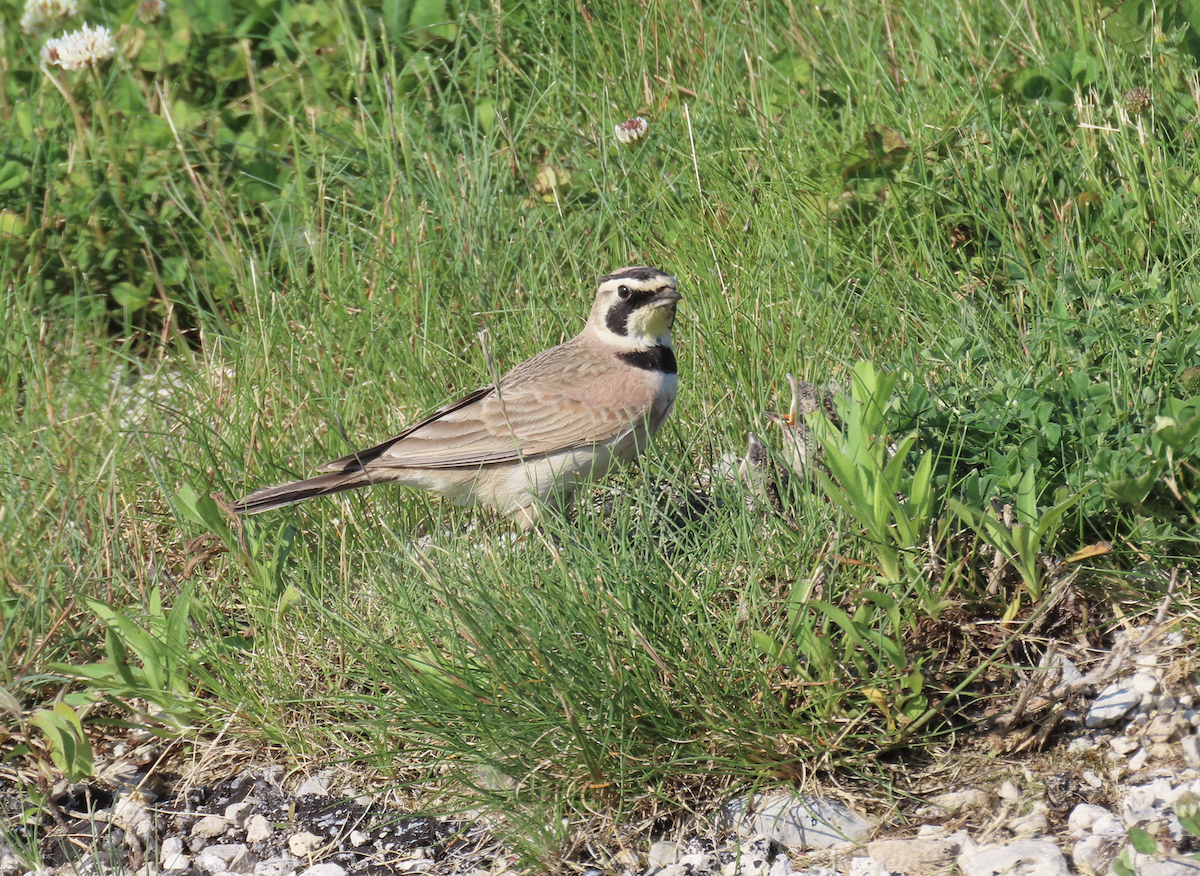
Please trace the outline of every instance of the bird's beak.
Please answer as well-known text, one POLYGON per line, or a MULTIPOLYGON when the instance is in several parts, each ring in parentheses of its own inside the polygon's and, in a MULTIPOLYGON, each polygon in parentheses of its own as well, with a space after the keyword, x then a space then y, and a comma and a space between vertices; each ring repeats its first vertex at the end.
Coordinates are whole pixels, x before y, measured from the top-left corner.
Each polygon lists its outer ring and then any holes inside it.
POLYGON ((682 296, 673 286, 666 286, 658 291, 655 295, 653 300, 654 306, 663 306, 675 303, 682 300, 682 296))

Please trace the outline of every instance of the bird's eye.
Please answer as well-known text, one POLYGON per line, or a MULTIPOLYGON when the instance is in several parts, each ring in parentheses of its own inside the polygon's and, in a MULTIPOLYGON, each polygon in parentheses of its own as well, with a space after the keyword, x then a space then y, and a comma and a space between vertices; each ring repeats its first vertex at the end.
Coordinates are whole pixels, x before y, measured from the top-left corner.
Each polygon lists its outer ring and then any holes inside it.
POLYGON ((629 287, 625 285, 621 285, 617 290, 619 297, 623 299, 627 299, 630 295, 630 291, 629 287))

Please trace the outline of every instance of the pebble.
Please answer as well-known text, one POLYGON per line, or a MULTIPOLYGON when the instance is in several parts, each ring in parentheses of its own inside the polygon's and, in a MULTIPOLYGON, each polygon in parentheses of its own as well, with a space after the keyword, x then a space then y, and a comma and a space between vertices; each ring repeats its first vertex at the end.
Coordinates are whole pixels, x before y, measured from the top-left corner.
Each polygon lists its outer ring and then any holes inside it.
POLYGON ((850 847, 866 840, 878 822, 863 817, 838 800, 797 796, 790 792, 773 792, 736 798, 722 807, 715 820, 718 827, 735 828, 743 835, 763 835, 784 846, 796 846, 814 849, 850 847))
POLYGON ((245 824, 246 841, 251 844, 261 842, 270 838, 273 834, 274 830, 270 822, 261 814, 255 814, 247 818, 245 824))
POLYGON ((1093 835, 1081 840, 1075 844, 1072 850, 1072 858, 1077 871, 1087 872, 1099 874, 1106 872, 1109 865, 1124 845, 1122 837, 1093 835))
POLYGON ((960 852, 962 847, 961 842, 950 839, 902 839, 870 842, 866 847, 868 855, 888 869, 904 873, 916 872, 923 873, 934 871, 951 863, 960 852))
POLYGON ((1140 748, 1129 760, 1128 764, 1130 771, 1139 771, 1144 768, 1150 757, 1148 749, 1140 748))
POLYGON ((346 870, 338 864, 328 862, 314 865, 300 872, 299 876, 346 876, 346 870))
MULTIPOLYGON (((877 823, 835 799, 799 796, 789 791, 765 791, 733 801, 721 812, 711 836, 668 835, 639 846, 635 841, 611 861, 607 872, 645 876, 791 876, 796 872, 788 852, 818 847, 848 834, 862 846, 834 867, 807 865, 803 876, 881 876, 953 870, 965 876, 1000 873, 1016 876, 1060 876, 1067 873, 1109 873, 1113 859, 1128 846, 1128 829, 1138 826, 1155 837, 1164 855, 1136 859, 1138 876, 1196 876, 1195 862, 1169 856, 1185 837, 1172 809, 1183 793, 1200 793, 1200 714, 1194 689, 1165 688, 1160 677, 1177 676, 1175 662, 1142 660, 1138 673, 1112 681, 1090 705, 1087 691, 1071 704, 1083 716, 1049 743, 1074 754, 1093 753, 1071 773, 1081 792, 1109 806, 1079 801, 1063 824, 1050 825, 1032 772, 1012 772, 993 790, 969 787, 928 799, 909 828, 889 830, 887 839, 872 840, 877 823), (972 830, 999 818, 1015 840, 978 847, 964 829, 947 836, 947 817, 972 811, 972 830), (1074 870, 1068 871, 1064 851, 1070 852, 1074 870)), ((300 796, 330 797, 331 773, 312 775, 291 794, 283 792, 284 768, 269 773, 261 771, 203 796, 190 797, 181 811, 132 791, 120 794, 109 809, 96 814, 95 822, 150 836, 148 863, 135 876, 236 873, 257 876, 346 876, 348 862, 386 854, 389 872, 444 876, 511 876, 518 859, 497 849, 470 862, 451 863, 455 855, 434 859, 437 842, 423 835, 419 845, 405 845, 403 829, 346 809, 353 801, 320 801, 320 810, 294 804, 300 796), (276 830, 273 821, 289 820, 288 831, 276 830), (309 866, 315 854, 327 859, 309 866)), ((12 866, 0 840, 0 876, 19 876, 20 865, 12 866)), ((598 862, 583 861, 578 872, 602 876, 598 862)), ((44 870, 40 876, 70 876, 81 869, 44 870)), ((462 826, 473 837, 487 836, 483 825, 462 826)), ((363 795, 361 784, 344 793, 363 795)))
POLYGON ((1043 812, 1034 812, 1027 815, 1016 817, 1008 821, 1006 826, 1013 835, 1018 837, 1040 835, 1045 834, 1049 829, 1049 821, 1043 812))
POLYGON ((972 810, 980 810, 987 809, 990 805, 991 799, 989 794, 982 789, 971 788, 960 791, 944 793, 931 798, 929 807, 924 807, 918 810, 918 814, 925 816, 950 815, 972 810))
POLYGON ((1200 767, 1200 739, 1195 735, 1190 734, 1181 739, 1181 746, 1185 760, 1189 767, 1200 767))
POLYGON ((1074 807, 1068 817, 1068 829, 1073 836, 1082 836, 1090 833, 1098 818, 1111 815, 1110 811, 1099 805, 1087 803, 1080 803, 1074 807))
POLYGON ((660 841, 652 844, 647 857, 647 865, 652 868, 662 868, 674 863, 679 855, 678 843, 667 841, 660 841))
POLYGON ((322 846, 326 842, 323 838, 306 831, 294 834, 288 838, 288 848, 291 854, 303 859, 322 846))
POLYGON ((191 836, 206 839, 216 838, 224 834, 230 828, 230 824, 222 815, 207 815, 196 821, 191 830, 191 836))
POLYGON ((1122 718, 1134 709, 1140 701, 1141 693, 1131 685, 1114 683, 1107 686, 1096 699, 1088 711, 1084 725, 1089 728, 1097 728, 1111 724, 1122 718))
POLYGON ((212 873, 251 873, 258 862, 258 858, 250 851, 244 843, 236 844, 216 844, 208 846, 196 857, 195 864, 200 869, 212 873))
POLYGON ((1128 736, 1118 736, 1110 740, 1110 747, 1118 754, 1123 755, 1127 755, 1139 748, 1140 744, 1136 739, 1128 736))
POLYGON ((253 811, 254 801, 244 801, 233 804, 225 808, 224 817, 234 828, 242 828, 253 811))
POLYGON ((957 863, 963 876, 995 876, 1000 873, 1009 876, 1070 876, 1065 857, 1054 842, 1039 840, 1022 840, 1013 842, 982 847, 973 854, 960 856, 957 863))
POLYGON ((295 796, 299 798, 306 796, 328 796, 329 792, 328 789, 332 779, 328 776, 317 776, 306 779, 296 791, 295 796))
POLYGON ((170 837, 162 842, 159 851, 160 870, 184 870, 191 866, 190 858, 183 853, 183 840, 178 837, 170 837))

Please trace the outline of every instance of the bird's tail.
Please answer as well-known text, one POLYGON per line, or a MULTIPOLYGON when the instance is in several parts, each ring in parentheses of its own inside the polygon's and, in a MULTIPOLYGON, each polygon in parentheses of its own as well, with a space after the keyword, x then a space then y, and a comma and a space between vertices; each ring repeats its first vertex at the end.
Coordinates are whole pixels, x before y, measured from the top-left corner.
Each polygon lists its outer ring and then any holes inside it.
POLYGON ((300 502, 312 498, 329 495, 369 485, 378 481, 363 470, 352 472, 342 472, 326 474, 308 479, 259 490, 252 493, 236 502, 233 507, 236 512, 242 514, 255 514, 300 502))

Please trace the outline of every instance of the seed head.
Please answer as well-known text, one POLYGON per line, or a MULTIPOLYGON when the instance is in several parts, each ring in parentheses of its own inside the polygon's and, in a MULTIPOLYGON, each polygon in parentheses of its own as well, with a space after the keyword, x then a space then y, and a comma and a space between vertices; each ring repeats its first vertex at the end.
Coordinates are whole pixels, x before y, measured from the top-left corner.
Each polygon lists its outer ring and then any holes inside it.
POLYGON ((1140 115, 1152 105, 1152 97, 1151 93, 1147 88, 1141 87, 1136 87, 1126 92, 1124 96, 1126 110, 1132 115, 1140 115))

